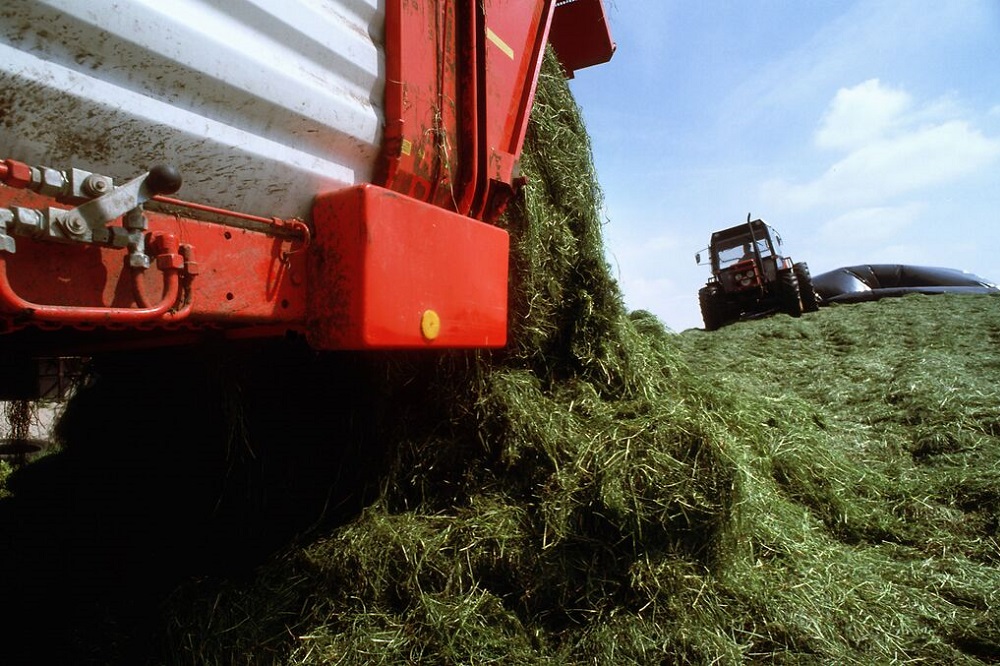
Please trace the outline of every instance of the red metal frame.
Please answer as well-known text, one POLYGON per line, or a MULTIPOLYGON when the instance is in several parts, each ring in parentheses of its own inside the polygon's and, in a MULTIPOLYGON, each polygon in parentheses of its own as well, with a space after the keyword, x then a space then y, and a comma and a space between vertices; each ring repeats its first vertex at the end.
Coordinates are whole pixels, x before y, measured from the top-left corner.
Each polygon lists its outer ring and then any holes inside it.
POLYGON ((381 165, 377 184, 440 207, 485 221, 493 221, 513 193, 516 172, 555 0, 464 0, 452 3, 415 3, 404 0, 388 0, 386 10, 386 124, 381 165))
POLYGON ((561 62, 570 76, 577 70, 609 61, 615 52, 616 46, 612 38, 606 12, 602 0, 558 0, 549 39, 561 62))
POLYGON ((139 307, 74 306, 36 303, 26 300, 15 291, 8 278, 6 255, 0 251, 0 310, 18 314, 22 320, 35 320, 47 323, 63 324, 124 325, 153 322, 164 318, 173 307, 176 311, 168 318, 175 321, 190 313, 190 309, 186 309, 180 317, 176 314, 180 309, 181 283, 180 274, 183 268, 176 238, 169 235, 157 235, 155 240, 162 250, 156 256, 157 264, 163 274, 163 295, 156 305, 149 305, 141 278, 141 272, 131 269, 134 295, 139 307))
POLYGON ((468 89, 475 83, 462 79, 461 63, 469 56, 459 14, 469 2, 408 2, 404 0, 387 0, 385 13, 386 51, 385 125, 380 173, 375 182, 422 201, 427 201, 447 209, 462 210, 460 203, 468 197, 463 191, 469 180, 470 155, 476 150, 475 135, 469 133, 469 127, 459 127, 459 109, 468 109, 468 89))
MULTIPOLYGON (((280 324, 299 329, 305 320, 306 253, 297 251, 310 239, 301 221, 253 218, 287 237, 198 220, 184 215, 145 211, 149 229, 149 247, 157 268, 136 272, 124 265, 125 251, 90 245, 57 243, 17 236, 15 254, 0 253, 3 264, 0 279, 0 317, 10 322, 91 326, 149 326, 173 324, 183 320, 193 326, 202 325, 243 327, 259 324, 280 324), (157 291, 164 293, 156 305, 151 305, 145 294, 157 291)), ((0 186, 0 207, 46 208, 54 202, 31 191, 0 186)), ((230 214, 222 209, 199 206, 200 210, 230 214)), ((177 200, 163 198, 174 206, 186 204, 177 200)))
POLYGON ((359 349, 413 347, 496 347, 506 344, 509 235, 501 229, 373 185, 362 185, 320 197, 314 209, 315 232, 310 269, 308 340, 316 348, 359 349), (428 329, 428 320, 436 326, 428 329))

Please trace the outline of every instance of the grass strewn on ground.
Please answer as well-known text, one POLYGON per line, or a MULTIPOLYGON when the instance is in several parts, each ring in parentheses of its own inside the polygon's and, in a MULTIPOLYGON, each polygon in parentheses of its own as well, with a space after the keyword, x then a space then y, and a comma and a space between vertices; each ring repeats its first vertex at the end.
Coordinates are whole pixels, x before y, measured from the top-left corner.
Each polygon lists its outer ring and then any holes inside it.
POLYGON ((633 333, 631 352, 659 359, 668 370, 637 391, 609 396, 599 382, 564 379, 547 388, 525 369, 496 368, 477 385, 481 427, 461 454, 447 435, 408 443, 413 458, 387 482, 383 497, 350 523, 264 567, 254 584, 222 585, 176 628, 198 649, 171 657, 202 663, 239 663, 238 654, 266 655, 254 646, 278 644, 275 664, 356 663, 991 663, 1000 650, 1000 577, 997 527, 1000 517, 997 412, 1000 382, 988 339, 1000 334, 1000 298, 988 296, 937 296, 833 308, 795 320, 783 315, 715 332, 667 333, 640 312, 621 325, 633 333), (435 446, 464 457, 442 473, 428 463, 435 446))
POLYGON ((733 594, 759 608, 756 633, 770 636, 772 626, 796 627, 794 643, 807 646, 812 659, 859 663, 915 660, 970 662, 995 659, 1000 647, 1000 548, 997 537, 1000 520, 1000 411, 1000 363, 994 349, 1000 329, 1000 297, 918 296, 826 309, 798 320, 783 316, 737 325, 713 334, 689 331, 677 339, 693 370, 731 396, 738 396, 746 430, 738 445, 746 459, 742 531, 748 550, 732 571, 739 572, 733 594))

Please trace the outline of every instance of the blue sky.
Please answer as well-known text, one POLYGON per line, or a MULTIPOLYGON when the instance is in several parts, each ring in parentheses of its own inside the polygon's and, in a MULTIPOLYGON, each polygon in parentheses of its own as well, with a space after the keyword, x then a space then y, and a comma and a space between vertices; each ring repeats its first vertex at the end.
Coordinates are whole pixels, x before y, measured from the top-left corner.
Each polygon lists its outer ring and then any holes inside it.
POLYGON ((610 63, 580 71, 570 85, 587 122, 604 199, 606 253, 631 309, 649 309, 675 331, 702 326, 696 294, 709 272, 694 263, 693 254, 706 246, 711 231, 744 221, 748 213, 766 219, 781 232, 787 253, 817 274, 841 266, 866 263, 906 263, 960 268, 1000 282, 1000 0, 880 0, 744 1, 604 0, 618 49, 610 63))

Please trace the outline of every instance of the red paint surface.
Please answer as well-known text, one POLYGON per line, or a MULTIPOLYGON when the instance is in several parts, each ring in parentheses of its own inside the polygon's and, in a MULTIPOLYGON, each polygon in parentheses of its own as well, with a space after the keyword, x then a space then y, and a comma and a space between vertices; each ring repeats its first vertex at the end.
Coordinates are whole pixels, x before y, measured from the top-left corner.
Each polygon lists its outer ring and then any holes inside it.
POLYGON ((572 0, 558 4, 553 20, 550 37, 550 41, 564 67, 571 75, 576 70, 607 62, 612 58, 616 47, 611 35, 607 17, 602 0, 572 0))
POLYGON ((422 3, 388 0, 386 10, 386 127, 382 158, 377 184, 440 207, 486 221, 494 219, 515 190, 516 173, 555 0, 466 0, 456 3, 422 3))
MULTIPOLYGON (((198 274, 191 280, 189 323, 230 326, 283 323, 302 326, 305 310, 305 252, 285 254, 302 243, 264 234, 200 221, 179 216, 147 212, 150 236, 167 233, 193 249, 198 274)), ((113 308, 122 312, 119 322, 105 317, 79 323, 94 324, 132 322, 147 325, 174 322, 176 318, 146 318, 125 314, 126 309, 144 310, 136 301, 131 271, 124 267, 126 251, 83 244, 66 244, 15 236, 16 252, 5 256, 6 272, 11 289, 19 298, 34 304, 67 308, 113 308)), ((31 192, 0 186, 0 207, 20 206, 42 208, 52 205, 52 201, 31 192)), ((152 299, 160 301, 165 279, 155 262, 141 278, 143 290, 152 299)), ((0 320, 24 321, 26 314, 22 308, 0 306, 0 320)), ((30 315, 31 319, 45 323, 44 313, 30 315)), ((58 315, 54 321, 71 324, 64 315, 58 315)))
POLYGON ((506 343, 509 237, 503 230, 375 186, 362 185, 319 198, 314 209, 314 241, 311 248, 308 338, 312 346, 322 349, 413 348, 440 347, 499 347, 506 343), (421 334, 420 319, 426 310, 436 311, 442 324, 438 338, 429 341, 421 334))

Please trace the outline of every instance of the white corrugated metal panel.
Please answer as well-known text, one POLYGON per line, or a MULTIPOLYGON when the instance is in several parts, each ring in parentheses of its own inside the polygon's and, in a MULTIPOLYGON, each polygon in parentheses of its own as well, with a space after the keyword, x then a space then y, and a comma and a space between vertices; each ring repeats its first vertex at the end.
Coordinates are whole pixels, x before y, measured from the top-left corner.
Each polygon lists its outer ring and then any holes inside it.
POLYGON ((268 216, 307 216, 315 194, 371 180, 381 138, 384 61, 382 48, 384 17, 381 0, 13 0, 0 9, 0 157, 63 168, 74 166, 128 179, 159 162, 179 167, 185 182, 177 197, 268 216))

